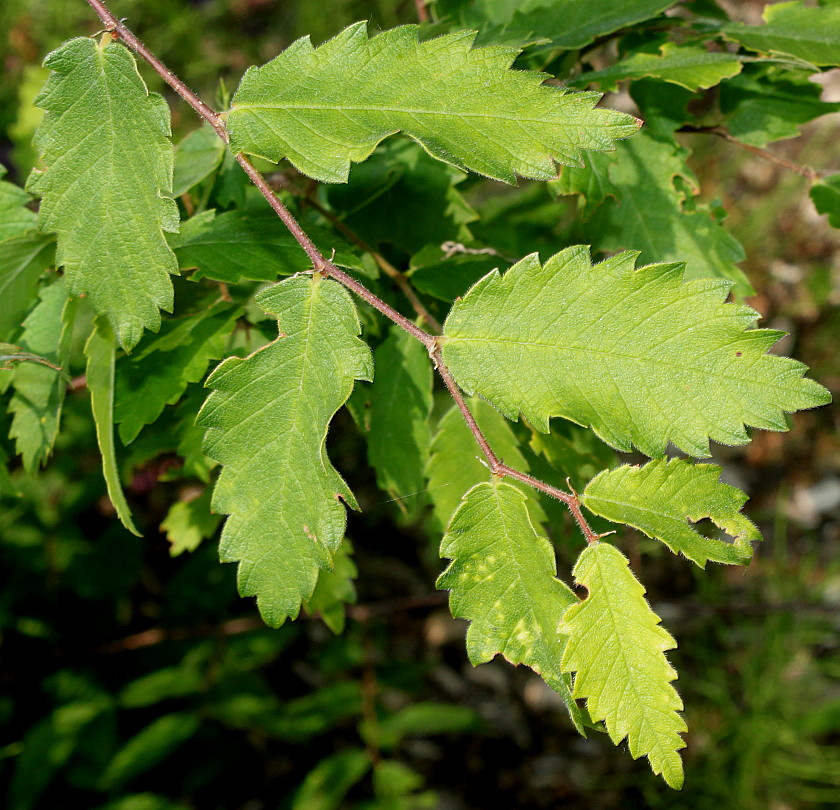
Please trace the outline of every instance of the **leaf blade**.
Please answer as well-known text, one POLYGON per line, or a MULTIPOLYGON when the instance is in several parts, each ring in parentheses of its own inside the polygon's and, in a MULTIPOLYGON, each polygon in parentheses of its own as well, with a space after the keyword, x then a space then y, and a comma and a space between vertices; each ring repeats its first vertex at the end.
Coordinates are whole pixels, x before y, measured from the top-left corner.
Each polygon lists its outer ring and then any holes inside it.
POLYGON ((547 180, 555 176, 554 162, 578 164, 581 149, 609 149, 615 139, 632 135, 638 126, 629 115, 592 109, 598 94, 567 94, 558 88, 542 86, 543 75, 508 70, 518 51, 500 47, 471 50, 473 32, 460 32, 419 43, 416 26, 403 26, 368 39, 365 23, 357 23, 315 50, 307 38, 298 40, 266 66, 249 69, 242 79, 227 117, 232 149, 262 156, 276 162, 285 157, 308 176, 327 182, 345 182, 351 162, 366 160, 380 140, 400 130, 420 142, 429 153, 445 162, 511 183, 517 175, 547 180))
POLYGON ((627 524, 662 542, 676 554, 680 552, 702 568, 708 560, 731 564, 745 564, 752 555, 751 542, 762 539, 756 526, 740 512, 748 497, 739 490, 719 481, 721 468, 711 464, 694 465, 684 459, 663 457, 652 461, 642 467, 623 466, 602 472, 588 484, 581 498, 583 504, 591 511, 613 522, 627 524), (732 545, 700 534, 686 522, 695 523, 707 517, 734 538, 732 545))
POLYGON ((223 561, 239 562, 238 581, 242 596, 255 596, 266 623, 275 626, 298 614, 302 600, 310 599, 320 569, 332 569, 333 557, 343 539, 346 517, 342 500, 355 508, 354 496, 326 456, 325 440, 331 418, 350 395, 355 379, 369 379, 372 372, 369 348, 357 338, 360 328, 356 311, 346 292, 335 282, 315 277, 294 276, 268 288, 258 295, 257 303, 278 320, 280 337, 245 359, 228 358, 209 376, 206 385, 212 389, 196 422, 207 429, 204 452, 224 465, 213 495, 213 510, 228 514, 219 549, 223 561))
POLYGON ((644 589, 629 569, 627 560, 614 546, 597 542, 583 551, 573 571, 576 581, 590 591, 586 599, 570 607, 564 616, 561 631, 568 635, 562 666, 564 671, 575 672, 573 693, 576 698, 585 698, 593 721, 603 720, 615 745, 626 737, 632 757, 647 756, 654 773, 661 773, 669 786, 680 789, 683 781, 682 762, 677 752, 686 745, 679 735, 688 729, 678 713, 684 706, 671 683, 677 676, 663 652, 676 646, 676 642, 659 624, 659 619, 644 599, 644 589))
POLYGON ((825 404, 831 399, 826 389, 805 377, 802 363, 765 353, 781 336, 777 331, 750 329, 758 315, 750 308, 724 302, 730 285, 720 280, 683 281, 681 265, 652 265, 635 270, 633 253, 622 253, 593 267, 585 247, 565 249, 541 265, 536 255, 525 258, 503 276, 493 272, 480 281, 452 309, 444 327, 443 357, 462 389, 486 398, 511 419, 521 413, 536 428, 547 433, 549 417, 559 416, 592 428, 605 442, 625 452, 634 447, 652 457, 663 455, 668 440, 698 458, 709 455, 709 440, 736 445, 748 442, 744 424, 782 432, 789 429, 783 413, 825 404))
POLYGON ((164 238, 164 231, 178 230, 178 206, 167 196, 172 186, 173 149, 169 139, 169 108, 158 94, 149 94, 138 73, 133 57, 123 45, 113 42, 101 46, 86 37, 66 42, 44 60, 52 72, 36 103, 47 112, 35 138, 47 169, 32 171, 27 189, 42 196, 38 228, 58 233, 57 261, 65 267, 69 293, 89 296, 99 314, 106 314, 123 348, 130 349, 138 342, 145 328, 155 331, 160 325, 159 309, 171 310, 173 293, 169 275, 178 273, 175 259, 164 238))
POLYGON ((498 653, 515 665, 522 663, 536 671, 564 700, 576 727, 583 733, 582 716, 571 695, 568 678, 561 673, 560 664, 564 642, 556 629, 564 613, 577 599, 570 589, 556 578, 556 562, 550 542, 536 533, 528 513, 525 495, 516 487, 495 479, 475 486, 465 494, 449 525, 441 544, 440 556, 451 558, 451 563, 438 579, 437 588, 450 590, 450 606, 453 616, 467 619, 471 622, 467 635, 468 656, 474 665, 488 661, 498 653))

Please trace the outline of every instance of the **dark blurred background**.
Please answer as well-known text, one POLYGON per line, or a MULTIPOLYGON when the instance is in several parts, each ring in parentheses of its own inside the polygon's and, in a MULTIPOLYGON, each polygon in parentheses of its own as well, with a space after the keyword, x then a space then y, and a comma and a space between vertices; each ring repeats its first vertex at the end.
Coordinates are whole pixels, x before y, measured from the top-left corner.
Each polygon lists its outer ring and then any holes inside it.
MULTIPOLYGON (((602 734, 583 739, 572 730, 561 701, 536 675, 498 661, 473 669, 466 660, 463 623, 452 619, 433 583, 440 569, 434 536, 404 518, 377 488, 351 419, 340 414, 331 434, 332 453, 363 505, 362 515, 351 515, 349 529, 361 575, 344 634, 335 636, 320 620, 306 618, 275 631, 262 627, 252 602, 236 597, 234 566, 220 566, 214 541, 173 559, 159 526, 177 488, 157 462, 128 460, 131 504, 152 529, 140 540, 121 529, 106 499, 86 396, 70 395, 55 459, 37 480, 13 472, 24 498, 3 498, 0 514, 0 790, 8 808, 103 808, 125 810, 298 808, 655 808, 781 810, 840 807, 840 450, 835 407, 797 414, 789 434, 757 432, 747 448, 717 448, 726 479, 751 494, 747 511, 766 537, 747 570, 711 566, 704 572, 636 537, 621 538, 657 612, 681 646, 669 656, 678 670, 688 725, 685 789, 677 795, 602 734)), ((721 199, 729 213, 727 225, 747 249, 746 271, 759 294, 749 302, 765 316, 764 325, 791 333, 779 348, 811 366, 814 379, 840 392, 840 236, 813 209, 804 179, 725 142, 701 135, 683 135, 707 199, 721 199)), ((370 19, 374 29, 417 20, 414 2, 238 0, 115 0, 111 7, 182 77, 209 100, 234 87, 246 66, 266 61, 303 33, 319 43, 355 20, 370 19)), ((36 159, 29 143, 38 117, 30 103, 45 75, 39 63, 61 40, 98 31, 99 22, 83 0, 3 0, 0 10, 0 160, 21 183, 36 159)), ((837 114, 804 126, 804 136, 772 147, 797 163, 837 169, 837 114)), ((172 103, 175 138, 197 126, 191 111, 172 103)), ((826 73, 826 96, 840 101, 840 71, 826 73)), ((560 540, 561 563, 567 571, 576 549, 560 540)), ((763 3, 729 5, 747 17, 763 3)), ((151 88, 163 92, 157 76, 140 67, 151 88)), ((478 198, 488 193, 480 182, 466 192, 478 198)))

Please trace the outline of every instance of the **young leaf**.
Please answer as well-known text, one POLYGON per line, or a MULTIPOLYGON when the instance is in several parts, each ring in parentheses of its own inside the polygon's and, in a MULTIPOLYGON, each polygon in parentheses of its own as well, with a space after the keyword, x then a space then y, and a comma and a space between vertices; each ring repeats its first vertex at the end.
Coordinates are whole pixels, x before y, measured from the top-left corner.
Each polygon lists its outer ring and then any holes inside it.
POLYGON ((592 267, 586 247, 571 247, 559 253, 541 266, 536 254, 525 258, 503 275, 491 272, 454 305, 444 327, 443 357, 462 389, 486 398, 511 419, 521 413, 535 428, 547 433, 549 417, 560 416, 592 428, 605 441, 623 452, 635 447, 651 457, 662 455, 669 440, 693 456, 709 456, 709 438, 726 445, 747 443, 745 424, 783 432, 789 428, 783 413, 828 403, 831 395, 820 385, 804 377, 805 365, 766 352, 784 334, 777 331, 750 329, 759 315, 748 307, 724 302, 731 285, 721 280, 683 281, 681 264, 663 264, 634 269, 635 253, 625 252, 592 267))
POLYGON ((632 78, 653 77, 679 85, 693 91, 711 87, 741 72, 741 60, 729 53, 711 52, 698 45, 676 45, 669 42, 662 46, 659 54, 641 52, 635 53, 603 70, 583 74, 574 84, 579 85, 596 83, 606 90, 615 90, 618 81, 632 78))
POLYGON ((103 463, 103 470, 109 497, 116 510, 117 515, 127 530, 140 537, 140 532, 135 528, 122 488, 117 464, 113 430, 114 426, 113 417, 114 375, 116 339, 108 323, 102 316, 95 320, 94 328, 85 346, 85 354, 87 358, 86 377, 87 387, 90 393, 92 413, 95 421, 97 440, 103 463))
POLYGON ((686 745, 679 735, 688 729, 678 713, 684 706, 671 683, 677 676, 663 652, 676 647, 676 642, 659 624, 659 619, 644 599, 645 590, 629 569, 627 560, 614 546, 597 542, 583 551, 573 571, 576 581, 588 589, 588 597, 569 608, 559 629, 568 636, 562 662, 562 670, 575 673, 573 693, 575 698, 585 698, 592 721, 604 720, 612 741, 617 744, 626 737, 633 758, 646 755, 654 772, 661 775, 672 788, 679 789, 683 782, 682 763, 678 751, 686 745))
POLYGON ((753 26, 740 23, 731 23, 723 29, 726 35, 748 49, 771 53, 789 54, 812 64, 821 66, 840 65, 840 6, 833 4, 824 4, 818 7, 809 7, 798 0, 783 2, 766 5, 763 15, 765 24, 761 26, 753 26))
POLYGON ((379 487, 393 496, 400 507, 411 514, 417 503, 417 496, 424 488, 424 471, 428 458, 431 435, 429 421, 432 405, 432 370, 428 355, 422 344, 402 330, 395 327, 388 338, 374 352, 375 379, 370 391, 370 426, 368 436, 368 460, 375 470, 379 487))
MULTIPOLYGON (((30 198, 24 190, 11 183, 4 181, 0 181, 0 240, 4 240, 14 236, 18 236, 35 228, 37 223, 37 217, 34 212, 25 207, 30 198)), ((0 165, 0 179, 7 173, 5 166, 0 165)))
POLYGON ((334 570, 319 570, 317 583, 311 597, 302 605, 307 614, 319 616, 331 631, 337 635, 343 632, 346 620, 345 605, 356 603, 356 590, 353 582, 358 572, 352 557, 352 545, 345 539, 334 556, 334 570))
MULTIPOLYGON (((481 452, 457 405, 452 405, 439 422, 431 446, 429 462, 426 469, 428 491, 433 504, 435 521, 442 531, 449 523, 465 492, 478 483, 488 481, 491 473, 482 462, 481 452)), ((529 472, 529 465, 509 424, 500 412, 479 397, 469 399, 468 404, 480 428, 499 457, 517 470, 529 472)), ((539 526, 547 519, 535 490, 525 485, 520 486, 527 499, 528 510, 533 523, 539 526)), ((519 487, 518 482, 510 485, 519 487)))
POLYGON ((568 676, 561 672, 560 665, 564 644, 557 628, 566 610, 578 600, 571 590, 556 578, 556 561, 552 547, 547 539, 538 535, 529 517, 525 494, 516 487, 498 480, 475 485, 467 492, 452 519, 441 544, 440 556, 453 560, 437 581, 438 589, 450 589, 450 605, 453 616, 468 619, 471 623, 467 633, 467 652, 473 665, 488 662, 498 653, 515 665, 522 663, 532 668, 564 699, 576 727, 583 733, 582 716, 570 693, 568 676))
POLYGON ((21 322, 36 302, 38 280, 45 270, 54 263, 55 245, 52 239, 36 234, 28 234, 0 241, 0 340, 6 341, 12 338, 20 327, 21 322))
POLYGON ((211 360, 217 360, 223 355, 227 337, 233 329, 240 309, 221 301, 206 307, 190 317, 165 321, 159 335, 147 335, 134 354, 120 359, 116 366, 114 419, 119 425, 120 438, 125 445, 134 440, 145 425, 155 422, 166 405, 175 403, 181 398, 188 385, 202 378, 211 360))
POLYGON ((740 490, 720 482, 721 467, 710 464, 692 464, 689 460, 674 458, 669 461, 663 457, 652 461, 641 467, 624 465, 616 469, 603 471, 588 484, 581 500, 589 510, 611 521, 629 525, 664 543, 675 553, 680 552, 703 568, 708 560, 732 564, 745 564, 752 555, 751 542, 762 540, 756 525, 739 512, 748 498, 740 490), (704 518, 709 518, 735 539, 733 544, 702 535, 690 526, 704 518))
POLYGON ((162 97, 147 92, 129 50, 116 42, 102 45, 83 37, 64 43, 44 61, 52 72, 36 103, 47 112, 35 138, 46 168, 30 175, 29 190, 42 196, 39 220, 41 230, 58 232, 58 262, 65 267, 69 294, 89 296, 97 312, 106 315, 121 345, 128 350, 138 343, 144 328, 156 331, 160 324, 159 308, 172 309, 173 293, 169 274, 178 272, 174 256, 162 232, 178 230, 178 206, 166 197, 172 186, 173 149, 169 141, 169 110, 162 97))
POLYGON ((422 144, 432 156, 458 167, 513 184, 516 175, 547 180, 556 176, 555 163, 578 165, 582 149, 610 150, 615 139, 633 135, 638 123, 629 115, 593 108, 600 95, 592 93, 570 93, 562 89, 543 85, 544 74, 509 70, 518 50, 502 47, 471 49, 474 32, 460 32, 419 43, 417 26, 402 26, 368 39, 365 23, 356 23, 316 50, 308 38, 299 39, 266 66, 248 69, 236 93, 227 120, 233 150, 262 156, 276 162, 286 157, 305 174, 325 182, 346 182, 351 162, 364 161, 382 139, 401 130, 422 144))
MULTIPOLYGON (((23 458, 24 468, 31 473, 47 461, 58 433, 60 417, 68 379, 60 370, 36 363, 22 363, 14 370, 12 380, 15 391, 10 404, 13 420, 9 435, 16 440, 16 450, 23 458)), ((74 302, 68 301, 63 279, 59 278, 42 292, 40 302, 26 319, 20 341, 24 349, 42 356, 60 369, 66 367, 69 357, 69 343, 72 333, 74 302)))
POLYGON ((356 379, 370 379, 372 374, 370 351, 357 337, 360 327, 356 311, 346 292, 337 283, 317 277, 294 276, 260 292, 256 303, 277 319, 280 337, 245 359, 227 358, 209 377, 206 385, 213 389, 200 413, 196 424, 207 429, 204 452, 224 465, 213 495, 213 510, 230 515, 222 533, 220 552, 223 561, 239 561, 238 583, 242 596, 255 596, 266 623, 277 627, 288 617, 296 617, 302 601, 311 597, 320 569, 332 569, 333 557, 343 540, 346 517, 342 500, 355 508, 354 496, 326 457, 325 445, 327 429, 334 413, 348 399, 356 379))

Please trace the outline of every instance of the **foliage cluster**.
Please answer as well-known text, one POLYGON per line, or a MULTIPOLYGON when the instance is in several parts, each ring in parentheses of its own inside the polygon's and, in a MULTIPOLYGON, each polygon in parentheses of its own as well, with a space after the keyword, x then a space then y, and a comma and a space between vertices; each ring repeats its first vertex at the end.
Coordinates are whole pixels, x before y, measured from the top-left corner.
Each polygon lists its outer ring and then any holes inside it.
MULTIPOLYGON (((0 189, 0 321, 12 460, 0 483, 7 500, 47 485, 63 422, 79 429, 86 390, 110 501, 123 526, 135 535, 161 526, 175 555, 194 554, 197 579, 172 586, 172 610, 183 615, 209 573, 206 541, 221 527, 221 560, 237 563, 238 584, 273 628, 224 646, 196 642, 185 659, 123 686, 116 700, 74 670, 59 670, 48 686, 57 708, 23 740, 11 789, 12 807, 31 807, 70 758, 89 762, 72 770, 79 790, 111 795, 197 735, 246 726, 269 738, 303 740, 360 716, 359 741, 320 761, 289 800, 291 807, 334 807, 369 779, 368 807, 435 807, 420 775, 391 754, 407 735, 471 731, 482 723, 476 712, 420 703, 378 719, 369 687, 369 642, 336 640, 318 692, 278 707, 255 670, 280 656, 300 633, 283 623, 303 610, 339 634, 356 595, 353 553, 366 538, 346 531, 346 507, 360 507, 342 475, 355 472, 328 430, 337 413, 341 431, 357 431, 394 520, 438 538, 452 614, 470 621, 466 650, 475 665, 499 656, 534 669, 559 696, 581 735, 602 729, 676 788, 682 786, 683 708, 665 652, 675 647, 611 533, 626 525, 699 565, 748 563, 759 531, 740 511, 747 495, 721 480, 709 444, 746 445, 748 427, 785 432, 789 413, 827 403, 830 395, 795 361, 768 352, 784 333, 754 327, 759 314, 742 303, 754 290, 720 204, 704 200, 679 132, 710 133, 759 151, 838 106, 821 100, 812 76, 840 63, 840 5, 791 2, 768 7, 760 25, 734 20, 713 3, 605 2, 601 16, 579 1, 520 4, 451 1, 435 3, 431 20, 374 34, 355 23, 318 48, 300 38, 264 67, 248 69, 232 98, 222 87, 220 116, 192 101, 208 123, 170 144, 169 105, 137 73, 130 32, 99 8, 109 34, 67 41, 45 59, 49 74, 34 103, 45 114, 34 139, 40 156, 24 190, 4 180, 0 189), (134 734, 112 758, 116 711, 183 701, 134 734), (158 501, 143 515, 123 489, 131 470, 149 476, 158 501), (621 82, 644 122, 594 105, 621 82), (491 181, 514 183, 518 177, 535 180, 508 194, 491 181), (578 560, 558 575, 557 554, 578 560), (32 773, 45 750, 53 767, 32 773), (341 675, 360 666, 362 685, 341 675)), ((106 600, 123 593, 140 547, 112 526, 113 540, 96 545, 98 583, 74 578, 74 554, 64 542, 46 558, 45 574, 106 600)), ((816 209, 840 221, 838 177, 794 165, 808 180, 816 209)), ((168 807, 170 800, 148 794, 113 800, 109 807, 168 807)), ((55 505, 35 496, 39 522, 60 526, 55 505)), ((9 603, 5 621, 19 624, 21 605, 9 603)), ((33 552, 25 530, 10 546, 33 552)))

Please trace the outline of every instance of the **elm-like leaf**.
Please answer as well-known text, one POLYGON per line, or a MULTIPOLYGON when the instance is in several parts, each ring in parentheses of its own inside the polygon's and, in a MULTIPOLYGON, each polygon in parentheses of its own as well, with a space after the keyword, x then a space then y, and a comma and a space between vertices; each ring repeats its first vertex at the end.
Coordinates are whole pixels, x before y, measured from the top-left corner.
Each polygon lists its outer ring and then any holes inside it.
POLYGON ((582 149, 611 150, 614 140, 632 135, 639 124, 630 115, 594 108, 599 93, 573 93, 561 88, 543 85, 546 74, 509 70, 519 50, 506 47, 471 48, 475 32, 458 32, 420 43, 417 26, 402 26, 369 38, 363 22, 354 24, 316 50, 307 37, 298 40, 265 66, 250 68, 243 77, 227 117, 232 149, 278 161, 286 157, 306 175, 325 182, 346 182, 351 162, 365 161, 380 141, 400 130, 421 143, 431 155, 455 166, 511 183, 519 176, 546 180, 556 176, 555 163, 579 165, 582 149))
POLYGON ((678 676, 663 653, 678 646, 644 599, 645 590, 629 569, 627 560, 615 547, 605 543, 595 543, 583 551, 573 571, 576 581, 588 589, 587 598, 569 608, 559 629, 567 636, 561 669, 575 673, 573 693, 574 698, 585 698, 592 721, 604 721, 612 741, 617 744, 626 737, 631 755, 635 758, 646 755, 654 772, 661 775, 672 788, 680 789, 683 781, 682 763, 678 751, 686 745, 679 735, 688 729, 678 712, 684 707, 671 683, 678 676))
POLYGON ((709 561, 732 564, 745 564, 752 555, 752 542, 762 540, 756 526, 740 512, 748 497, 743 492, 720 481, 721 468, 712 464, 694 464, 684 459, 674 458, 669 461, 663 457, 652 461, 641 467, 625 465, 601 473, 588 484, 581 498, 584 505, 591 511, 613 522, 627 524, 662 542, 675 553, 682 553, 701 567, 709 561), (732 543, 702 535, 689 525, 707 517, 734 539, 732 543))
MULTIPOLYGON (((29 196, 24 190, 9 182, 0 180, 0 241, 34 230, 37 224, 37 217, 35 213, 25 206, 29 201, 29 196)), ((6 168, 0 164, 0 179, 7 173, 6 168)))
POLYGON ((23 319, 36 303, 38 280, 47 268, 53 264, 55 256, 55 244, 54 239, 35 233, 29 233, 0 241, 0 340, 6 341, 12 338, 19 330, 23 319))
POLYGON ((682 264, 661 264, 634 269, 636 253, 625 252, 593 266, 585 246, 564 249, 542 265, 535 254, 525 258, 503 275, 492 271, 454 305, 444 327, 443 357, 460 386, 469 393, 481 395, 514 420, 520 412, 536 428, 547 433, 549 417, 559 416, 592 428, 604 441, 623 452, 637 448, 651 457, 662 455, 668 442, 697 457, 709 456, 709 439, 732 446, 749 442, 745 425, 778 431, 789 429, 784 413, 826 404, 831 397, 823 387, 803 376, 807 368, 795 360, 766 353, 785 334, 776 330, 751 329, 759 315, 749 307, 724 302, 731 285, 720 279, 684 281, 682 264))
POLYGON ((159 309, 172 310, 173 290, 169 274, 177 273, 177 264, 163 232, 178 230, 178 208, 167 195, 171 192, 173 164, 168 108, 162 96, 150 94, 139 75, 132 54, 120 43, 100 44, 86 37, 66 42, 44 60, 52 73, 35 103, 47 112, 35 138, 45 169, 32 171, 27 189, 42 196, 38 228, 58 234, 57 261, 65 268, 69 294, 88 295, 98 313, 106 315, 121 345, 129 350, 139 341, 145 328, 156 331, 160 324, 159 309))
POLYGON ((255 597, 266 623, 277 627, 288 617, 297 617, 301 602, 311 597, 320 569, 330 570, 344 535, 346 516, 343 501, 356 508, 355 498, 327 457, 325 447, 327 429, 336 410, 348 399, 356 379, 370 380, 372 373, 370 350, 358 337, 360 326, 357 313, 347 293, 337 283, 320 277, 294 276, 264 290, 256 298, 258 305, 278 320, 279 338, 243 359, 233 357, 221 362, 205 384, 213 390, 199 414, 197 424, 207 429, 204 452, 223 465, 213 497, 213 510, 229 515, 222 534, 220 552, 223 562, 240 562, 238 574, 240 594, 255 597))
POLYGON ((450 605, 453 616, 471 621, 467 634, 467 652, 474 666, 489 661, 498 653, 515 665, 525 664, 541 675, 548 685, 562 696, 577 728, 583 733, 582 715, 571 695, 568 676, 562 673, 560 666, 564 645, 558 627, 567 609, 578 601, 573 592, 556 577, 556 562, 553 548, 547 539, 538 535, 530 519, 524 492, 509 484, 496 479, 475 486, 466 493, 451 521, 441 544, 440 556, 453 560, 437 581, 437 588, 450 590, 450 605))

